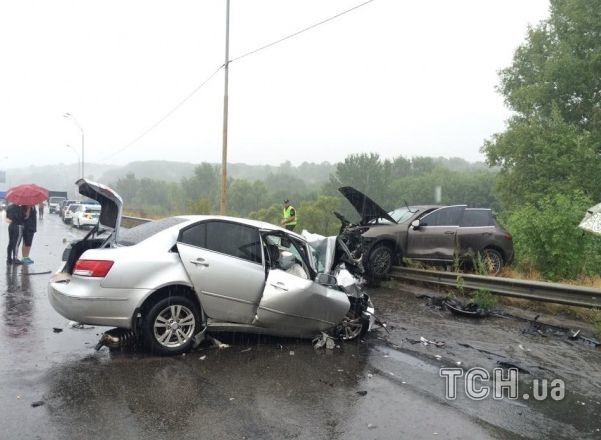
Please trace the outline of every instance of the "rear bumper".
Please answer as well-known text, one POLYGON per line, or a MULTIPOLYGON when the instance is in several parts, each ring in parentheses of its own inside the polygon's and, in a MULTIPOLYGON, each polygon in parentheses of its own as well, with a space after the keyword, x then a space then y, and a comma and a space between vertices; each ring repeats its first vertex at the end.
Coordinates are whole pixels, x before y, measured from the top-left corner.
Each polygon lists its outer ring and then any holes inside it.
POLYGON ((79 218, 76 223, 82 226, 95 226, 98 222, 98 218, 94 219, 79 218))
POLYGON ((151 292, 147 289, 120 289, 104 288, 100 286, 101 279, 79 277, 75 277, 62 273, 57 273, 51 279, 48 285, 48 296, 51 305, 59 314, 66 318, 83 324, 103 326, 111 326, 130 329, 132 325, 132 318, 139 303, 151 292))

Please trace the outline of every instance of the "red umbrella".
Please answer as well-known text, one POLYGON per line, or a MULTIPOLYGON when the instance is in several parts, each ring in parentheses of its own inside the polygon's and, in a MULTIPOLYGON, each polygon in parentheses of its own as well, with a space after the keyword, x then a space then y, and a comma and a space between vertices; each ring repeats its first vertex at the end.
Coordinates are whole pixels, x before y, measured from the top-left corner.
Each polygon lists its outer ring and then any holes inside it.
POLYGON ((7 192, 5 197, 7 201, 20 205, 35 205, 47 199, 48 199, 48 190, 35 184, 23 184, 10 188, 7 192))

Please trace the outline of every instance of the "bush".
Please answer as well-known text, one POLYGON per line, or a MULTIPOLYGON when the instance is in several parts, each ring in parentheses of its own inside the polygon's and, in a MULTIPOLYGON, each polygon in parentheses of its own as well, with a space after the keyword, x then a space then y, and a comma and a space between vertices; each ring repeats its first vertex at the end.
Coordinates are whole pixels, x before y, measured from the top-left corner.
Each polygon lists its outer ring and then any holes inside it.
POLYGON ((479 289, 473 294, 472 301, 475 304, 480 308, 487 311, 491 310, 495 305, 497 303, 496 299, 490 291, 485 289, 479 289))
POLYGON ((546 196, 535 204, 528 204, 514 211, 507 219, 507 227, 513 233, 517 265, 523 267, 533 267, 540 271, 545 277, 552 280, 573 279, 581 275, 595 275, 601 273, 601 239, 578 228, 578 225, 587 209, 595 203, 578 190, 569 194, 555 194, 546 196))

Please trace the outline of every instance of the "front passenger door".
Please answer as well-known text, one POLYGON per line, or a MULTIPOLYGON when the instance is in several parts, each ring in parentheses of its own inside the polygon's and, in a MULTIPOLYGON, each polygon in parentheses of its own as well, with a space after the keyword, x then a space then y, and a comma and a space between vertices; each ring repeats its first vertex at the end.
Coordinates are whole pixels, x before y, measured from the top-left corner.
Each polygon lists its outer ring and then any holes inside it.
POLYGON ((457 233, 463 213, 466 205, 459 205, 440 208, 426 215, 420 219, 420 224, 418 228, 410 227, 408 234, 407 257, 418 260, 433 261, 452 261, 454 257, 457 246, 457 233))

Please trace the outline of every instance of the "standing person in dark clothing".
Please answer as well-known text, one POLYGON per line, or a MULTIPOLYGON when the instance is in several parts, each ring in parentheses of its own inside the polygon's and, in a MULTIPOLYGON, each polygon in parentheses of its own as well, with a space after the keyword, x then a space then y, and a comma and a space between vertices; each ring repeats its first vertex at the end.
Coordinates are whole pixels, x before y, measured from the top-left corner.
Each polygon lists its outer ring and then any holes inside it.
POLYGON ((29 256, 34 235, 37 229, 37 214, 35 206, 23 206, 23 218, 24 222, 23 227, 23 232, 22 263, 26 265, 32 264, 34 262, 29 256))
POLYGON ((7 207, 6 214, 7 218, 10 222, 8 228, 9 241, 7 248, 7 264, 21 264, 21 262, 18 258, 18 246, 21 238, 23 227, 23 211, 19 205, 12 204, 7 207))

